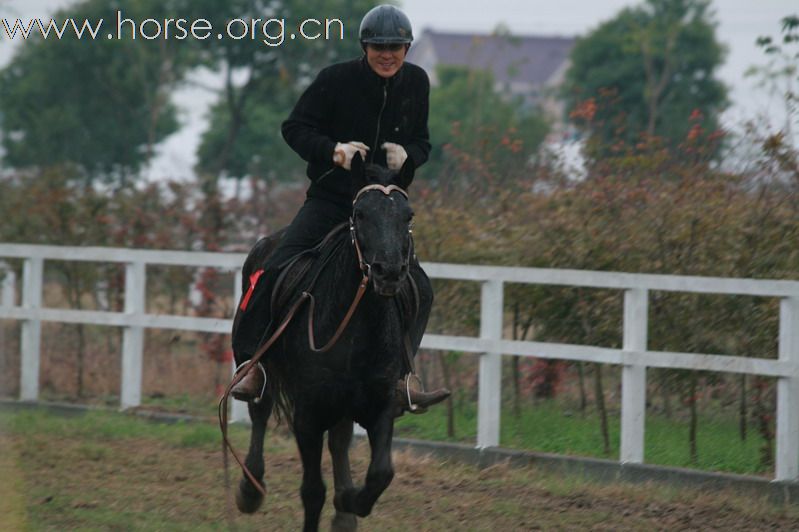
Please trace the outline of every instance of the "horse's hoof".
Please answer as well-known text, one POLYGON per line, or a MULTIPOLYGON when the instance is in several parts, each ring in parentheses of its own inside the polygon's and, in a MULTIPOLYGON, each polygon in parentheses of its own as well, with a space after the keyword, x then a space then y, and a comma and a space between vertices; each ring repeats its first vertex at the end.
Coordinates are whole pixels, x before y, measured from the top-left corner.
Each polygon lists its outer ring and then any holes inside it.
POLYGON ((237 507, 241 513, 251 514, 257 511, 263 502, 263 494, 255 488, 249 480, 241 478, 235 498, 237 507))
POLYGON ((334 499, 334 506, 338 514, 339 513, 345 513, 353 514, 358 517, 365 518, 371 513, 371 506, 367 508, 358 507, 357 501, 358 489, 353 487, 336 492, 334 499))
POLYGON ((348 513, 344 513, 337 511, 331 523, 331 532, 354 532, 357 528, 357 519, 355 515, 348 513))

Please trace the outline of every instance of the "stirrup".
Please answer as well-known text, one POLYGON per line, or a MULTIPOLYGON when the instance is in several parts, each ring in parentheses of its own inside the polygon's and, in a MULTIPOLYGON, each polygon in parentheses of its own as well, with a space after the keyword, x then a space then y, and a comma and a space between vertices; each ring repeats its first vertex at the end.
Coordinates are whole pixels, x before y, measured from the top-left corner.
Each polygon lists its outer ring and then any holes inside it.
MULTIPOLYGON (((262 374, 263 378, 263 384, 260 393, 257 397, 253 399, 253 403, 257 404, 261 402, 266 389, 266 383, 267 379, 265 370, 260 362, 259 362, 254 365, 259 368, 262 374)), ((248 359, 240 364, 236 367, 233 373, 233 378, 235 378, 238 373, 245 365, 249 363, 250 359, 248 359)))
POLYGON ((419 376, 414 373, 410 372, 405 376, 405 388, 408 407, 409 412, 414 413, 420 414, 426 412, 427 408, 420 408, 419 406, 412 402, 411 398, 410 385, 410 381, 411 377, 415 378, 421 389, 423 390, 423 384, 419 376))

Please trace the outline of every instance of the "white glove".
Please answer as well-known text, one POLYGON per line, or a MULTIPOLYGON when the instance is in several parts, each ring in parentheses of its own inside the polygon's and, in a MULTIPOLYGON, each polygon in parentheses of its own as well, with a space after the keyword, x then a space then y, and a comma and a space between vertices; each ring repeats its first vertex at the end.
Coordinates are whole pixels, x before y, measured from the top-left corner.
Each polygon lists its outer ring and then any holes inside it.
POLYGON ((407 159, 407 154, 405 149, 401 145, 389 142, 384 142, 381 146, 382 149, 386 150, 387 167, 392 170, 399 170, 407 159))
POLYGON ((356 153, 359 153, 364 160, 366 157, 366 152, 370 149, 363 142, 357 141, 351 141, 347 143, 337 143, 334 150, 333 157, 333 161, 335 165, 340 166, 347 170, 351 170, 351 165, 352 159, 356 153))

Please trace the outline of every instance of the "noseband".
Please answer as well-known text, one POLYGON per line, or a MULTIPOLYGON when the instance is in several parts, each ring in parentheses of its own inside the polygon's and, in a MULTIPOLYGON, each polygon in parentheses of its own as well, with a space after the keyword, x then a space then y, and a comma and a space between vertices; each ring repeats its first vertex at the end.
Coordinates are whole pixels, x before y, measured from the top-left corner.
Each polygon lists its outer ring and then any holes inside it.
MULTIPOLYGON (((394 191, 398 192, 407 199, 409 199, 408 193, 403 189, 397 185, 391 184, 387 186, 379 184, 370 184, 360 189, 356 194, 352 203, 353 207, 364 193, 373 190, 377 190, 388 196, 394 191)), ((366 262, 361 251, 356 233, 356 229, 353 217, 350 215, 350 231, 352 243, 355 247, 361 271, 368 277, 371 272, 371 265, 366 262)), ((408 255, 406 258, 406 266, 409 265, 412 245, 408 247, 408 255)), ((409 227, 409 234, 412 234, 412 228, 409 227)))

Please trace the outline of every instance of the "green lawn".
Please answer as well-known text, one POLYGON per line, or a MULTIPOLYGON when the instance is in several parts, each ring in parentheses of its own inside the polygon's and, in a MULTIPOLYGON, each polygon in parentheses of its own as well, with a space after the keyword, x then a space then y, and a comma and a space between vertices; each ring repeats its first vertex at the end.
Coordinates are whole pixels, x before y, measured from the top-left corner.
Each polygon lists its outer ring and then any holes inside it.
MULTIPOLYGON (((703 470, 772 476, 773 467, 761 465, 762 437, 752 428, 746 441, 741 441, 738 432, 738 419, 732 414, 700 414, 697 442, 698 455, 696 463, 692 463, 689 454, 688 421, 647 412, 645 431, 645 462, 651 464, 685 467, 703 470)), ((565 401, 551 400, 532 405, 524 405, 518 418, 513 415, 508 405, 503 403, 500 445, 503 447, 569 455, 614 459, 618 459, 620 424, 618 413, 611 414, 608 420, 611 452, 604 454, 598 415, 590 408, 584 415, 565 401)), ((461 398, 457 401, 454 438, 447 437, 447 409, 445 404, 435 406, 423 415, 406 414, 397 420, 395 436, 440 441, 453 441, 472 444, 476 442, 477 420, 477 404, 461 398)), ((186 414, 212 419, 216 417, 216 401, 211 398, 201 398, 181 395, 167 398, 145 398, 141 408, 186 414)), ((115 400, 109 398, 105 404, 115 404, 115 400)))
MULTIPOLYGON (((645 463, 748 474, 771 474, 771 468, 760 464, 760 450, 764 441, 752 430, 745 442, 739 439, 737 419, 721 417, 705 419, 700 418, 697 441, 698 455, 696 464, 690 461, 688 437, 688 423, 648 413, 645 428, 645 463)), ((611 452, 606 455, 603 448, 598 415, 592 411, 583 414, 569 410, 555 400, 523 408, 518 419, 505 408, 502 415, 500 443, 502 447, 571 455, 618 459, 620 422, 618 415, 611 415, 608 420, 611 452)), ((455 410, 455 438, 447 438, 446 407, 437 405, 424 415, 405 415, 397 421, 395 434, 400 437, 471 443, 476 441, 477 418, 475 403, 466 403, 455 410)))

